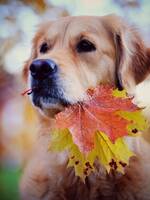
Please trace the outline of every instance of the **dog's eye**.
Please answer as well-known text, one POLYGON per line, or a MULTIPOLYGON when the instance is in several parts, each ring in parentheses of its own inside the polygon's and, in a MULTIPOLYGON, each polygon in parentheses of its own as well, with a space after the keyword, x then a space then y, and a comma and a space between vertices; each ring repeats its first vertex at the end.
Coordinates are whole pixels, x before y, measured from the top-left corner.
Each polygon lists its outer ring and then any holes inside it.
POLYGON ((46 42, 42 44, 40 48, 40 53, 46 53, 47 52, 49 48, 47 43, 46 42))
POLYGON ((78 52, 78 53, 87 52, 95 51, 96 49, 95 45, 91 42, 85 39, 82 40, 78 43, 76 48, 78 52))

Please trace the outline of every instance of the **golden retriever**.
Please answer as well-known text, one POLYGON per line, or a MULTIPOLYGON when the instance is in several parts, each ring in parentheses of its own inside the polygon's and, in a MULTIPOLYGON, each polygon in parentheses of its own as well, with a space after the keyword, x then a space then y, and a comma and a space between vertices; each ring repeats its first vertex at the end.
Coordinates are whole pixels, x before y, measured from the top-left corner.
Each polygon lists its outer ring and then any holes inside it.
POLYGON ((72 168, 67 168, 67 152, 57 153, 47 152, 50 135, 50 131, 53 125, 53 119, 56 113, 60 112, 68 105, 86 99, 86 92, 88 88, 94 87, 101 83, 109 83, 114 84, 120 89, 125 88, 129 94, 134 94, 135 86, 146 78, 150 70, 150 53, 144 44, 136 29, 130 26, 121 18, 115 15, 109 15, 100 17, 90 16, 64 17, 58 20, 45 23, 41 25, 33 40, 32 53, 24 68, 24 76, 29 85, 33 90, 30 96, 33 103, 42 114, 39 114, 39 120, 40 128, 38 138, 34 149, 21 181, 21 195, 23 200, 150 200, 150 149, 149 144, 140 137, 128 139, 128 143, 131 149, 136 153, 137 157, 131 158, 130 165, 126 167, 124 176, 114 171, 108 175, 102 166, 98 165, 96 171, 86 178, 85 184, 77 177, 76 177, 72 168))

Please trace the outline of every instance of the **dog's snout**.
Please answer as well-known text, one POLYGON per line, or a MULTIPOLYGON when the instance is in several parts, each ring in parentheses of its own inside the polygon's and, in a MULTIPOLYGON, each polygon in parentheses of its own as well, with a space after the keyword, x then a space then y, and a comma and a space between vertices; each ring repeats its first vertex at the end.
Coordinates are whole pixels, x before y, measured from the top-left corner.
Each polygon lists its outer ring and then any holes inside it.
POLYGON ((37 59, 39 60, 34 60, 30 66, 30 70, 32 77, 34 77, 36 79, 44 79, 51 75, 54 75, 52 74, 56 73, 57 69, 57 65, 53 60, 47 59, 37 59))

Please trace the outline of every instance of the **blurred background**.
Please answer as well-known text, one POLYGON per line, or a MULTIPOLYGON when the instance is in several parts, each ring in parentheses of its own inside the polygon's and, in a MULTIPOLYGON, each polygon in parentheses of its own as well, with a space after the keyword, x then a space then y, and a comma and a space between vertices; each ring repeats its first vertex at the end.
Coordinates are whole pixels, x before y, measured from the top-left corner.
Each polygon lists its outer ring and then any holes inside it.
POLYGON ((0 200, 16 200, 20 199, 19 196, 18 187, 19 179, 21 175, 23 167, 31 151, 36 136, 37 128, 37 120, 33 109, 29 102, 27 97, 22 97, 21 92, 26 88, 22 80, 21 73, 23 64, 30 54, 31 40, 36 30, 36 27, 40 22, 69 15, 103 15, 113 13, 115 13, 124 17, 129 21, 137 25, 144 36, 145 43, 150 46, 150 20, 149 16, 150 10, 150 0, 0 0, 0 200))

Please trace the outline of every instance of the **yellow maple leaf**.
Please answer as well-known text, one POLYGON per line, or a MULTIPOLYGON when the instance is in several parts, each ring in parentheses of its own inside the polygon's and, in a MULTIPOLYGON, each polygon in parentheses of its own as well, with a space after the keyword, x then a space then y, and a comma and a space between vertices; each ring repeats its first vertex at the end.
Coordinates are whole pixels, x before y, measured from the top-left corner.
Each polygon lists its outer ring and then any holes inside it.
POLYGON ((106 167, 107 171, 109 172, 111 168, 118 171, 123 172, 124 170, 124 166, 128 164, 129 159, 133 154, 128 148, 123 139, 124 138, 118 138, 115 143, 112 143, 108 137, 108 136, 101 132, 97 131, 95 135, 94 147, 92 151, 87 154, 81 153, 77 145, 73 143, 72 137, 68 129, 61 130, 59 129, 60 130, 55 130, 52 134, 51 141, 49 146, 49 150, 52 151, 57 151, 59 152, 64 150, 68 150, 69 154, 68 167, 74 167, 76 176, 78 176, 84 181, 85 177, 95 170, 94 162, 97 160, 98 161, 105 167, 106 167))

